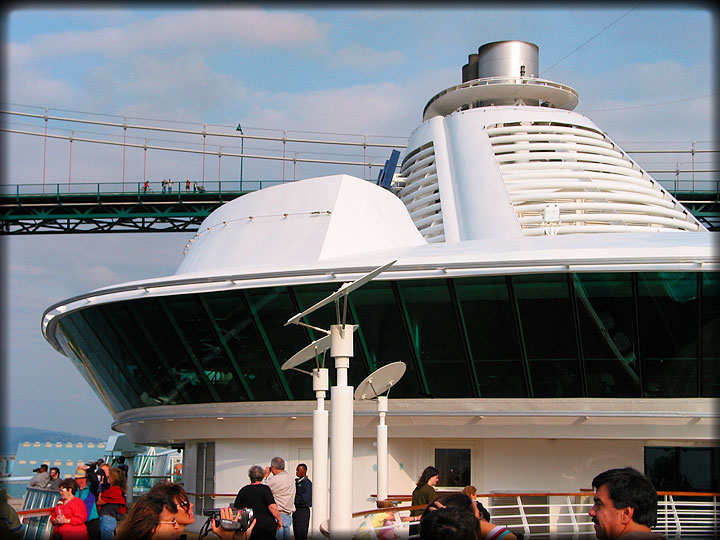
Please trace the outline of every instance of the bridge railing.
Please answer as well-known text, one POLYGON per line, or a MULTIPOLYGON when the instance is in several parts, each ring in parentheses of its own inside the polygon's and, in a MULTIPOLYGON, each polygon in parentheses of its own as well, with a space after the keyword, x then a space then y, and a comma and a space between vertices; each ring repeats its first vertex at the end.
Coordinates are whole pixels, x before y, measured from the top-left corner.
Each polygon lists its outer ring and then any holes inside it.
MULTIPOLYGON (((185 181, 175 181, 171 191, 167 186, 164 191, 160 181, 151 181, 146 189, 143 182, 93 182, 0 184, 0 195, 20 197, 29 196, 53 196, 85 194, 110 195, 123 194, 153 195, 162 194, 173 194, 177 195, 194 194, 205 192, 220 193, 235 193, 253 191, 293 181, 271 180, 216 180, 206 181, 202 184, 191 179, 190 189, 186 188, 185 181)), ((662 185, 673 194, 691 192, 720 194, 720 181, 714 180, 675 179, 671 181, 662 181, 662 185)))
POLYGON ((282 180, 275 180, 213 181, 205 181, 204 185, 199 182, 195 185, 192 179, 190 188, 186 189, 185 182, 175 182, 171 191, 167 186, 164 192, 160 181, 150 182, 146 191, 143 182, 100 182, 44 183, 0 184, 0 195, 20 197, 29 196, 52 196, 86 194, 109 195, 127 194, 150 195, 164 194, 175 195, 195 194, 204 192, 221 193, 233 193, 254 191, 284 183, 282 180))

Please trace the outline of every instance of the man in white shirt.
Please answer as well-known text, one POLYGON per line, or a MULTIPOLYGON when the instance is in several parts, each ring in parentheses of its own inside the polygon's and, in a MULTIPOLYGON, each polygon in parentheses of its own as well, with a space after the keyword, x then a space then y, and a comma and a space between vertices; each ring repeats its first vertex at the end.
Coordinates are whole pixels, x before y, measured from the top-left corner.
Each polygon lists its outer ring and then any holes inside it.
POLYGON ((279 457, 274 457, 271 461, 270 467, 265 467, 265 474, 264 483, 268 485, 271 490, 281 516, 282 528, 277 530, 276 540, 290 540, 290 530, 292 522, 292 514, 295 510, 294 500, 295 498, 295 482, 293 477, 285 471, 285 463, 283 459, 279 457))

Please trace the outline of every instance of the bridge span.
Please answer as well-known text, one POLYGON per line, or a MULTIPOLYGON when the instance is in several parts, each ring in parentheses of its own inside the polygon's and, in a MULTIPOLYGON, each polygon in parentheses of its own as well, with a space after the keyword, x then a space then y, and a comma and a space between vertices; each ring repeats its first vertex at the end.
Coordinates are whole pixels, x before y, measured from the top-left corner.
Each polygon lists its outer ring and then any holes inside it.
MULTIPOLYGON (((206 181, 203 187, 195 187, 195 181, 188 190, 184 182, 174 184, 172 191, 163 191, 158 182, 145 189, 143 182, 129 183, 15 184, 3 185, 0 194, 0 235, 107 233, 196 232, 205 217, 222 204, 253 191, 283 183, 282 179, 257 181, 206 181)), ((711 231, 720 231, 720 190, 710 191, 671 191, 675 197, 711 231)))

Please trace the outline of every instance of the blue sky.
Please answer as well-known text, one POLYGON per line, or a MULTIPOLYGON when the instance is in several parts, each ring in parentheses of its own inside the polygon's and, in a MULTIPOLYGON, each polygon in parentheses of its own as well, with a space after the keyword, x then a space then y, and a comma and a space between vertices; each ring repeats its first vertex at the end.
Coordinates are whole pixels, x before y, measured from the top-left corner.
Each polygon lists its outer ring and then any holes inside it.
MULTIPOLYGON (((336 8, 265 4, 196 9, 190 4, 160 6, 153 9, 80 7, 50 10, 30 5, 6 13, 4 39, 5 109, 93 112, 93 118, 151 118, 169 124, 234 126, 240 121, 250 134, 265 129, 397 136, 406 138, 420 122, 423 106, 435 93, 460 82, 462 64, 483 43, 509 39, 529 40, 540 47, 540 76, 574 87, 580 94, 579 112, 586 113, 617 142, 639 146, 713 141, 714 21, 711 12, 694 5, 612 3, 608 6, 591 4, 507 9, 460 4, 444 9, 347 5, 336 8)), ((5 354, 8 394, 7 420, 10 425, 44 428, 104 436, 112 419, 67 359, 54 351, 40 335, 41 313, 54 302, 106 285, 174 273, 188 235, 178 234, 9 238, 6 242, 5 354)), ((38 183, 43 158, 41 138, 2 133, 7 158, 4 173, 7 183, 38 183)), ((121 165, 117 150, 77 144, 72 153, 73 183, 118 180, 121 165)), ((164 154, 151 159, 151 178, 198 175, 199 162, 164 154)), ((47 147, 47 182, 63 182, 68 176, 68 143, 52 142, 47 147)), ((277 163, 247 161, 246 175, 276 179, 280 173, 277 163)), ((128 152, 128 174, 137 179, 141 173, 140 152, 128 152)), ((2 118, 8 125, 31 124, 28 120, 2 118)), ((300 177, 323 173, 312 168, 303 168, 300 177)), ((89 129, 54 125, 55 130, 89 129)))

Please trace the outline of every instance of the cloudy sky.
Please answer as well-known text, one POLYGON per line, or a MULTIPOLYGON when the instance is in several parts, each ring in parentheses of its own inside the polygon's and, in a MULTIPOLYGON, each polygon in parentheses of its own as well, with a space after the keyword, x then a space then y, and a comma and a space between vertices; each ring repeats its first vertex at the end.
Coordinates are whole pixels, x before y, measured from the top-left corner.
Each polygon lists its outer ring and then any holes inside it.
MULTIPOLYGON (((460 4, 444 9, 383 8, 378 5, 310 8, 282 4, 194 9, 191 4, 145 9, 34 8, 32 3, 4 14, 4 110, 41 113, 47 108, 51 115, 191 128, 205 125, 232 133, 239 122, 248 134, 313 134, 313 138, 363 138, 402 142, 420 122, 424 105, 434 94, 461 81, 461 67, 483 43, 511 39, 531 41, 540 47, 540 76, 576 88, 581 100, 576 110, 589 116, 616 141, 630 148, 690 146, 691 142, 713 146, 714 21, 711 12, 693 6, 609 3, 572 8, 569 3, 546 9, 498 9, 460 4)), ((98 287, 173 273, 180 263, 187 233, 142 235, 135 234, 14 237, 4 239, 4 339, 6 424, 59 430, 97 436, 110 434, 111 417, 69 361, 46 344, 39 329, 42 313, 51 304, 98 287)), ((54 140, 44 146, 42 138, 2 132, 6 184, 70 183, 136 181, 143 177, 238 178, 239 160, 179 156, 169 152, 143 156, 142 150, 129 150, 122 156, 118 147, 76 143, 54 140)), ((246 159, 244 178, 299 178, 325 173, 314 166, 283 167, 279 162, 246 159)), ((49 121, 49 132, 74 136, 122 137, 100 128, 49 121)), ((3 114, 3 124, 14 130, 37 130, 39 121, 3 114)), ((244 149, 248 154, 281 152, 260 142, 247 141, 244 149)), ((349 149, 321 150, 346 160, 349 149)), ((373 160, 384 162, 390 150, 374 150, 373 160)), ((152 134, 160 144, 180 144, 179 140, 152 134)), ((128 132, 129 141, 141 141, 148 133, 128 132)), ((237 151, 238 142, 226 143, 225 151, 237 151)), ((199 146, 198 139, 181 143, 199 146)), ((348 170, 361 177, 366 171, 348 170)))

